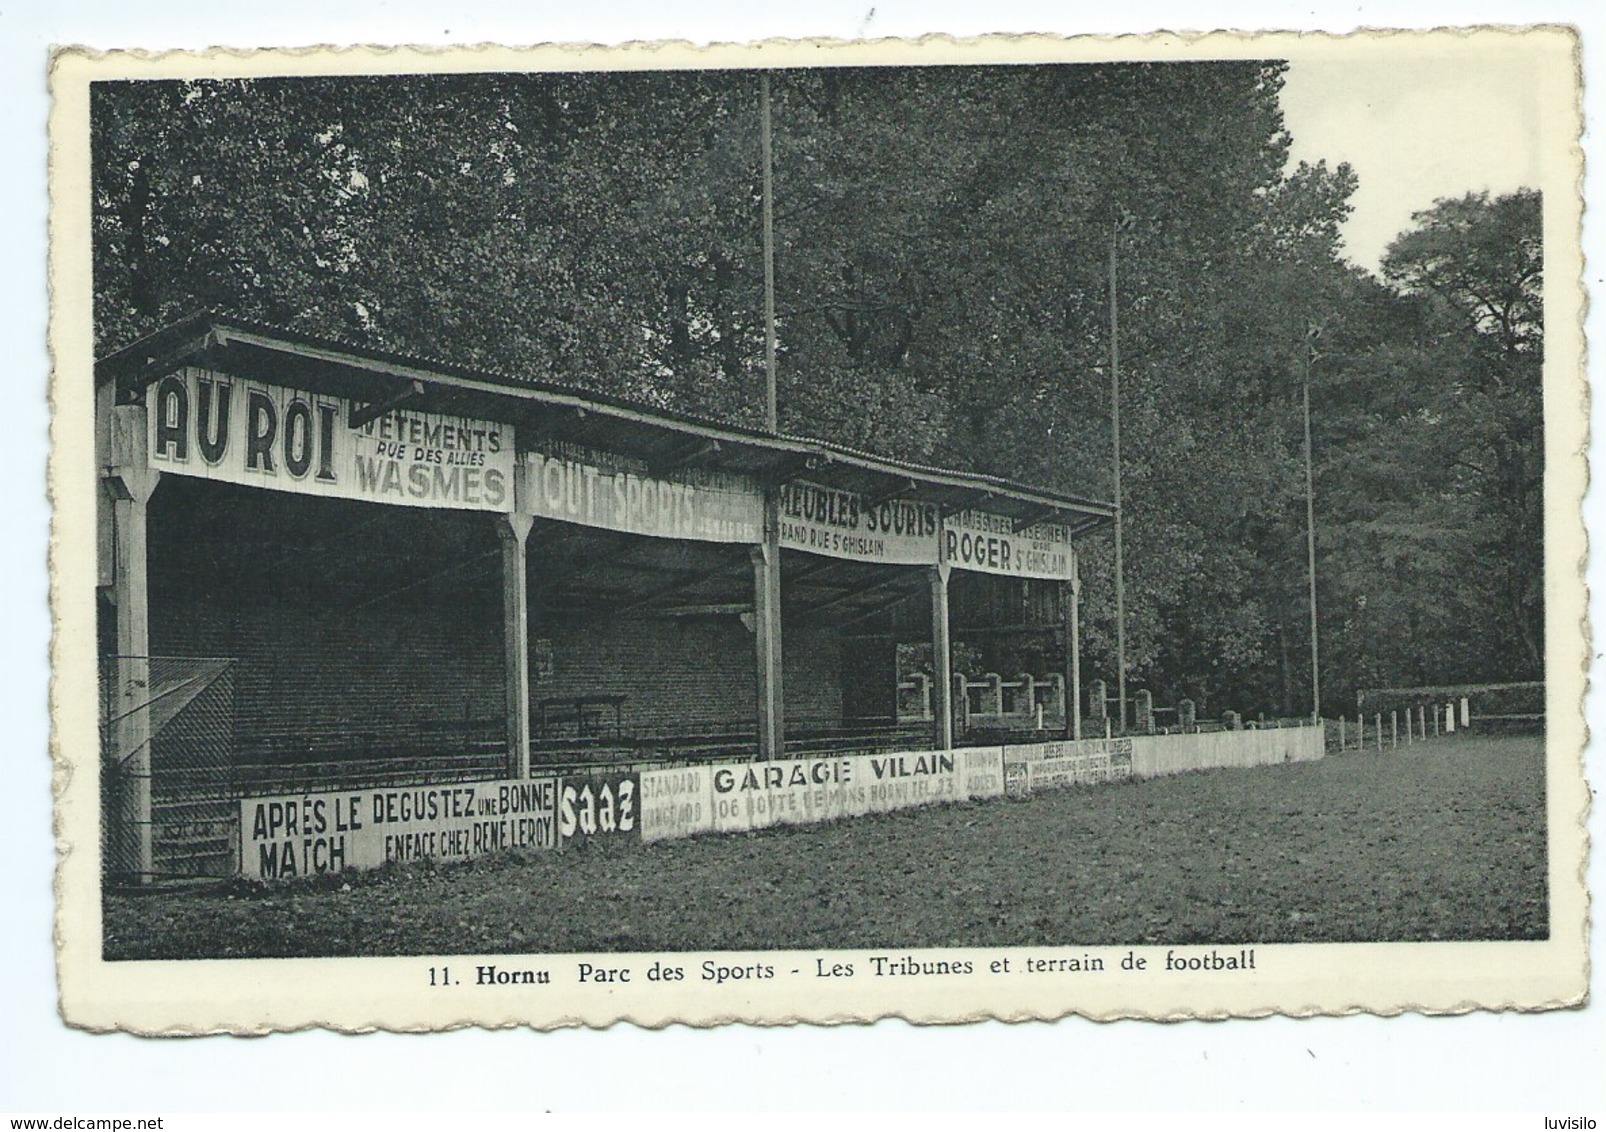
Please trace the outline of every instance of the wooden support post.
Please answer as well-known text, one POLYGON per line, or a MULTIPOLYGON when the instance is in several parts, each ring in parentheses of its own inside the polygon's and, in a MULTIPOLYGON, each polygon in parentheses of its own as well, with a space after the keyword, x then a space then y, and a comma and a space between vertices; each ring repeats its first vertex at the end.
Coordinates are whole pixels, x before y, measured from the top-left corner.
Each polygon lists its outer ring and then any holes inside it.
POLYGON ((1398 714, 1397 710, 1391 710, 1390 717, 1390 725, 1391 747, 1397 749, 1398 745, 1398 714))
POLYGON ((1379 711, 1375 717, 1376 742, 1378 754, 1382 754, 1383 750, 1382 715, 1379 711))
POLYGON ((932 624, 934 713, 933 744, 937 750, 952 750, 954 741, 953 712, 953 689, 948 592, 948 585, 951 567, 945 563, 929 569, 931 593, 932 624))
POLYGON ((757 675, 757 708, 758 756, 762 761, 784 757, 784 740, 780 590, 780 553, 776 504, 773 493, 766 507, 766 519, 763 543, 750 548, 754 577, 754 598, 753 613, 757 675))
POLYGON ((526 514, 513 513, 496 515, 497 530, 502 552, 504 666, 507 752, 506 773, 510 778, 523 779, 530 775, 530 721, 529 636, 527 544, 534 518, 526 514))
POLYGON ((124 880, 147 885, 154 880, 150 687, 147 508, 161 475, 150 468, 146 454, 146 408, 136 404, 110 408, 108 449, 101 489, 108 494, 112 564, 111 598, 115 607, 115 653, 110 710, 112 750, 102 769, 115 777, 110 848, 112 859, 109 872, 124 880))

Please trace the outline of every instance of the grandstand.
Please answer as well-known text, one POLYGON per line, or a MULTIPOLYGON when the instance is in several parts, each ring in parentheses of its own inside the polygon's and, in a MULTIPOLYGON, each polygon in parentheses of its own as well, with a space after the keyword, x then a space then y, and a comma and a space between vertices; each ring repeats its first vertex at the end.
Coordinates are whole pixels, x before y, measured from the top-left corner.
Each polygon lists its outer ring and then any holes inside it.
POLYGON ((260 795, 739 760, 931 749, 997 741, 1000 729, 1038 739, 1079 736, 1082 694, 1077 625, 1076 541, 1112 523, 1111 505, 982 475, 892 461, 810 438, 777 436, 440 361, 398 356, 221 315, 202 314, 172 325, 96 363, 96 443, 100 482, 98 590, 107 876, 142 883, 175 873, 228 871, 235 848, 228 829, 241 799, 260 795), (955 674, 952 657, 959 646, 975 671, 955 674))

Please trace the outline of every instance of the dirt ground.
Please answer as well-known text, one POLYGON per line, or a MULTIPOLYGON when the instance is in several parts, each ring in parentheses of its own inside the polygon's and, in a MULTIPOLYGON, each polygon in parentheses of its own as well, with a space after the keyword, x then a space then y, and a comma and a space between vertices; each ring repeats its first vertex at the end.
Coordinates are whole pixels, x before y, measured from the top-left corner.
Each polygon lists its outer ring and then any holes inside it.
POLYGON ((501 857, 445 866, 415 865, 270 887, 235 886, 221 892, 106 897, 106 958, 380 955, 983 946, 1532 939, 1548 935, 1543 739, 1458 737, 1379 754, 1347 752, 1315 763, 1197 773, 1156 780, 1069 790, 1029 799, 936 807, 831 824, 650 845, 599 843, 568 852, 501 857))

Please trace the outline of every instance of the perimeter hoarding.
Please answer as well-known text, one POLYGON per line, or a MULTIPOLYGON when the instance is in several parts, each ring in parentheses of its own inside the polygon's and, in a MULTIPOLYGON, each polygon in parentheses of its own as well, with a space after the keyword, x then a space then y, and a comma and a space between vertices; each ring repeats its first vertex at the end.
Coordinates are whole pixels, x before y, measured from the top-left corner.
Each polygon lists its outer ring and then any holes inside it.
POLYGON ((1133 776, 1133 740, 1128 738, 1052 742, 1011 746, 1004 750, 1004 772, 1010 797, 1022 797, 1038 791, 1126 780, 1133 776))
POLYGON ((148 392, 147 437, 150 467, 164 472, 272 490, 422 507, 511 512, 514 506, 515 438, 511 425, 397 408, 357 428, 349 427, 352 401, 248 380, 192 367, 160 379, 148 392))
POLYGON ((641 792, 641 838, 647 842, 686 838, 712 829, 712 767, 705 765, 642 772, 640 776, 641 792))
POLYGON ((642 772, 642 840, 653 841, 684 837, 703 832, 744 832, 782 824, 803 824, 883 812, 939 802, 981 799, 1003 795, 1002 747, 835 756, 642 772))
POLYGON ((558 798, 558 832, 564 844, 598 838, 636 838, 639 834, 640 778, 634 772, 565 776, 560 783, 558 798))
POLYGON ((240 874, 252 880, 275 880, 377 867, 391 861, 435 860, 454 861, 508 849, 555 849, 558 780, 546 777, 410 787, 378 788, 246 798, 240 802, 240 874))

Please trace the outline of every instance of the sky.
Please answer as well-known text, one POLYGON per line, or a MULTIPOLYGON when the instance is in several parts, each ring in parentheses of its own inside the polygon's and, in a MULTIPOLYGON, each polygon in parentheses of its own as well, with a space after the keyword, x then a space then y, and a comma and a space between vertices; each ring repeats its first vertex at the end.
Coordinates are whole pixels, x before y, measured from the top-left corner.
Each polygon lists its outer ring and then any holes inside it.
POLYGON ((1533 57, 1496 55, 1464 44, 1448 44, 1440 55, 1414 57, 1408 67, 1389 55, 1359 54, 1355 59, 1292 62, 1282 96, 1286 127, 1293 137, 1291 160, 1349 162, 1358 176, 1358 187, 1351 200, 1354 210, 1343 232, 1346 254, 1357 265, 1375 271, 1388 243, 1411 225, 1412 213, 1430 208, 1437 199, 1484 191, 1497 195, 1538 184, 1541 172, 1534 90, 1541 77, 1533 57))

